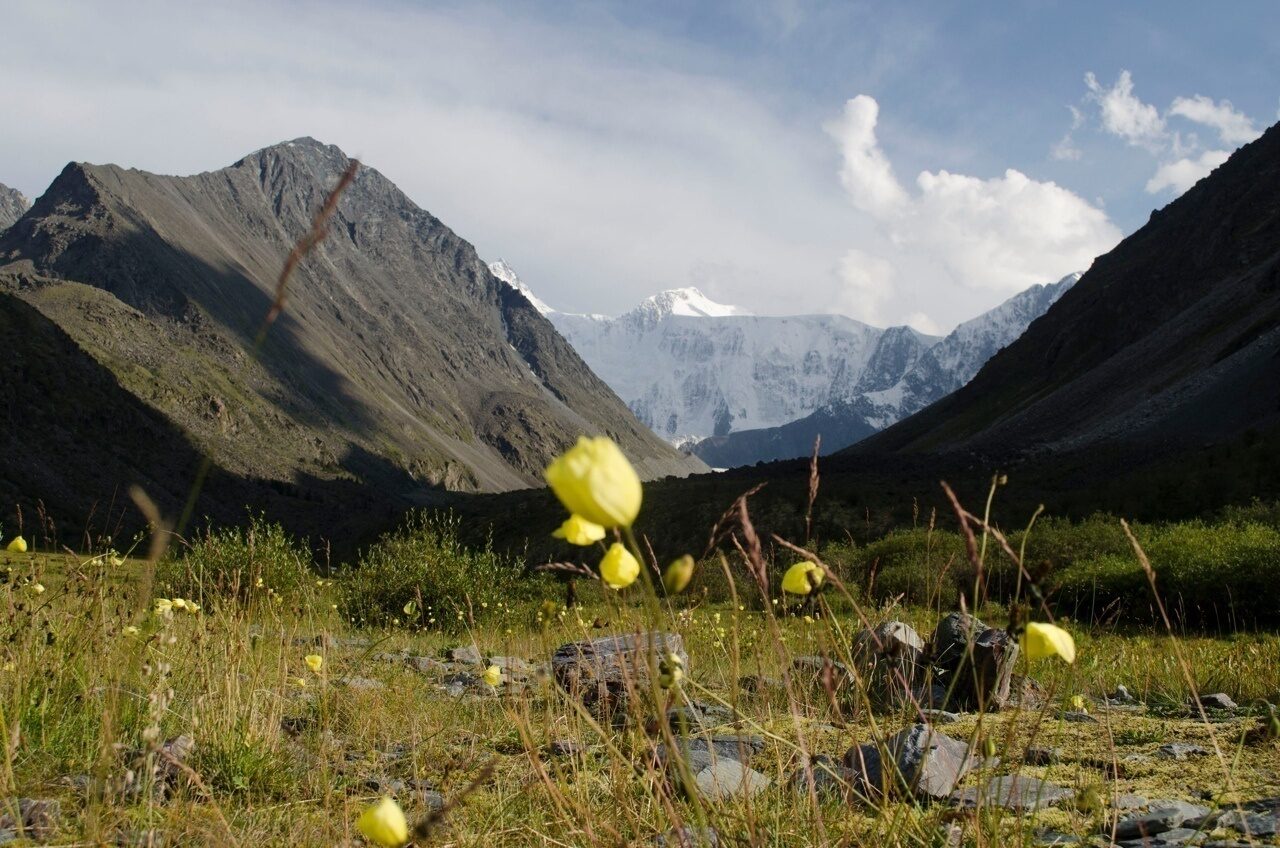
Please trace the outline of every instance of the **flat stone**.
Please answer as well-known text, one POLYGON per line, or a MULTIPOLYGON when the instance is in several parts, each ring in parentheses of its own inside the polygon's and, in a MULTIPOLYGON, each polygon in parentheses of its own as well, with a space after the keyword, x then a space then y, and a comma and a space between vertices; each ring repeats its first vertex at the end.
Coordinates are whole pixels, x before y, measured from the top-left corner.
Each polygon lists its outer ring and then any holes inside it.
POLYGON ((804 683, 825 689, 829 686, 833 689, 839 689, 847 684, 852 678, 849 668, 842 663, 820 656, 799 656, 792 659, 792 668, 804 683))
POLYGON ((432 657, 420 656, 401 656, 400 661, 410 668, 422 674, 441 675, 445 673, 448 668, 446 664, 432 657))
MULTIPOLYGON (((1224 693, 1212 693, 1214 694, 1201 695, 1199 699, 1200 705, 1206 709, 1227 710, 1235 710, 1239 707, 1234 700, 1224 693)), ((1189 698, 1188 702, 1194 709, 1195 705, 1195 700, 1189 698)))
POLYGON ((474 666, 478 666, 483 663, 484 658, 478 647, 473 644, 450 649, 448 653, 448 658, 452 661, 474 666))
MULTIPOLYGON (((860 772, 832 762, 819 762, 815 760, 810 767, 813 777, 813 786, 819 797, 823 799, 833 798, 848 802, 858 795, 861 785, 860 772)), ((787 781, 793 792, 807 798, 809 791, 808 777, 804 769, 797 769, 787 781)))
POLYGON ((1160 746, 1155 753, 1157 757, 1178 760, 1185 760, 1191 757, 1206 756, 1209 752, 1201 746, 1184 743, 1171 743, 1160 746))
POLYGON ((880 748, 875 745, 864 745, 850 749, 845 756, 844 765, 858 773, 866 794, 873 796, 890 787, 896 787, 922 800, 938 800, 947 798, 960 780, 976 763, 969 746, 924 724, 915 724, 885 741, 884 750, 892 760, 891 772, 881 761, 880 748))
POLYGON ((939 709, 933 709, 929 708, 920 710, 921 717, 930 724, 949 724, 957 722, 961 720, 962 716, 957 713, 939 709))
POLYGON ((1075 790, 1022 774, 993 777, 980 787, 971 787, 960 790, 951 795, 951 801, 959 807, 970 809, 979 807, 998 806, 1017 811, 1035 811, 1075 797, 1075 790))
POLYGON ((705 768, 697 772, 694 779, 700 793, 705 797, 712 799, 722 799, 743 796, 753 796, 766 790, 771 782, 769 778, 733 759, 719 758, 705 768))
POLYGON ((1161 846, 1178 846, 1199 843, 1205 839, 1205 834, 1197 829, 1187 828, 1175 828, 1155 835, 1139 839, 1120 841, 1121 848, 1161 848, 1161 846))
POLYGON ((1186 825, 1195 824, 1210 814, 1209 808, 1179 800, 1157 800, 1151 802, 1147 812, 1129 814, 1120 818, 1116 824, 1115 835, 1116 840, 1131 840, 1154 836, 1186 825))
POLYGON ((1123 684, 1117 686, 1114 692, 1106 696, 1104 700, 1113 705, 1127 705, 1136 703, 1136 699, 1123 684))
POLYGON ((1148 806, 1149 802, 1145 796, 1129 793, 1121 793, 1113 799, 1112 806, 1114 809, 1124 811, 1133 810, 1137 810, 1148 806))
POLYGON ((1053 848, 1057 846, 1075 846, 1083 844, 1084 840, 1078 835, 1051 830, 1045 830, 1035 835, 1033 844, 1039 848, 1053 848))

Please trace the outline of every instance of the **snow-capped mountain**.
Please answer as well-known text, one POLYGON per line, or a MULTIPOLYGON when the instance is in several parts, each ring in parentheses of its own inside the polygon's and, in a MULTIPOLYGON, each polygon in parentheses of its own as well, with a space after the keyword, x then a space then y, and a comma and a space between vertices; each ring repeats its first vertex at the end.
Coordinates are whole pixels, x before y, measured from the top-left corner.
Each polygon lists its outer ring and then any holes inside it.
POLYGON ((821 433, 823 453, 841 449, 920 410, 966 384, 992 355, 1014 340, 1080 278, 1078 272, 1050 285, 1036 285, 956 328, 944 338, 925 335, 909 327, 876 328, 840 315, 756 316, 740 308, 715 302, 694 287, 660 292, 618 317, 562 313, 543 303, 504 261, 490 264, 493 274, 523 294, 565 337, 590 367, 626 402, 640 420, 665 439, 685 447, 716 468, 805 455, 821 433))
POLYGON ((688 444, 707 437, 781 425, 806 416, 831 401, 893 387, 939 339, 906 327, 876 328, 840 315, 756 316, 736 307, 717 303, 693 287, 658 293, 618 317, 562 313, 545 306, 503 261, 491 264, 493 273, 524 294, 545 315, 591 367, 652 430, 675 444, 688 444))
POLYGON ((889 385, 833 399, 807 416, 778 427, 739 431, 705 439, 690 447, 692 452, 714 467, 729 467, 762 461, 803 456, 811 450, 816 436, 822 435, 822 453, 837 451, 917 412, 968 383, 994 354, 1017 339, 1035 319, 1044 314, 1082 275, 1074 273, 1053 284, 1032 286, 982 315, 961 324, 922 355, 901 377, 889 385))

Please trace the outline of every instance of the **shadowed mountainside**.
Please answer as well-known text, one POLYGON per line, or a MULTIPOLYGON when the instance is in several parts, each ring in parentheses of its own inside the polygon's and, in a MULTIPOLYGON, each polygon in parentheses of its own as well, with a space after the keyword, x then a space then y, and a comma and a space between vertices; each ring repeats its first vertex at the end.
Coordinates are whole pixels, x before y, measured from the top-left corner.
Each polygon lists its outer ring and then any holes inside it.
MULTIPOLYGON (((379 172, 365 167, 342 197, 326 238, 295 272, 285 310, 256 359, 250 345, 269 307, 282 261, 350 160, 337 148, 301 138, 256 152, 225 169, 186 177, 160 176, 113 166, 69 165, 32 208, 0 237, 0 292, 33 308, 80 350, 112 376, 119 388, 175 426, 198 451, 210 451, 221 473, 285 488, 325 481, 359 489, 387 508, 434 502, 441 490, 502 491, 538 484, 544 465, 582 432, 606 433, 619 442, 646 479, 704 469, 699 461, 680 455, 645 429, 525 299, 492 276, 471 245, 413 203, 379 172)), ((142 433, 126 428, 82 440, 79 462, 32 451, 12 453, 0 465, 5 486, 30 501, 47 495, 30 481, 59 479, 75 490, 86 466, 135 455, 142 433)), ((63 370, 67 347, 61 343, 23 352, 32 369, 63 370)), ((25 403, 73 407, 79 402, 71 386, 55 398, 22 393, 25 403)), ((350 507, 333 503, 335 522, 350 507)), ((139 468, 118 482, 148 475, 139 468)), ((323 520, 305 528, 323 531, 323 520)))

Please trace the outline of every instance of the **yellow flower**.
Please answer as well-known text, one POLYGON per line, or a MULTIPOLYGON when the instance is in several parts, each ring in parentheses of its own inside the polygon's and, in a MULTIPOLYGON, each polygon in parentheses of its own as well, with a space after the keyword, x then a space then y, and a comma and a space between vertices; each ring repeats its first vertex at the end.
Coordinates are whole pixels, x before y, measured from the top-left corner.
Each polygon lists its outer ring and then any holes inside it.
POLYGON ((610 439, 604 436, 592 438, 580 437, 576 445, 547 466, 544 477, 552 490, 569 512, 604 528, 632 525, 639 511, 642 499, 642 486, 637 474, 618 446, 610 439))
POLYGON ((1031 622, 1026 625, 1021 641, 1022 649, 1030 660, 1059 656, 1068 663, 1073 663, 1077 654, 1073 638, 1069 632, 1055 625, 1035 622, 1031 622))
POLYGON ((186 604, 187 611, 193 614, 199 613, 201 611, 201 607, 193 601, 187 599, 186 604))
POLYGON ((138 627, 132 625, 124 627, 124 633, 131 636, 138 635, 140 631, 138 627))
POLYGON ((171 604, 171 608, 179 610, 185 610, 187 605, 185 600, 179 597, 172 599, 171 604))
POLYGON ((660 686, 664 689, 669 689, 678 685, 684 677, 684 667, 683 662, 677 654, 671 653, 659 662, 658 669, 659 673, 658 680, 660 686))
POLYGON ((672 595, 681 593, 690 583, 694 574, 695 562, 691 556, 686 554, 669 564, 663 576, 663 583, 667 593, 672 595))
POLYGON ((367 808, 357 820, 357 828, 363 836, 383 848, 398 848, 406 843, 409 837, 408 825, 404 813, 396 802, 385 795, 378 803, 367 808))
POLYGON ((170 614, 173 608, 173 602, 168 599, 162 598, 156 598, 155 603, 154 612, 161 615, 170 614))
POLYGON ((502 672, 499 666, 495 665, 489 665, 483 673, 482 678, 485 683, 492 687, 497 687, 502 681, 502 672))
POLYGON ((640 572, 640 562, 620 543, 615 542, 608 549, 600 564, 600 574, 606 585, 615 590, 619 590, 633 584, 640 572))
POLYGON ((13 553, 24 553, 28 551, 28 546, 26 540, 20 535, 12 539, 7 546, 6 551, 13 553))
POLYGON ((606 534, 605 528, 575 514, 566 519, 560 527, 552 533, 554 537, 563 539, 574 545, 584 546, 589 545, 604 538, 606 534))
POLYGON ((1085 698, 1081 694, 1076 694, 1070 698, 1070 705, 1073 710, 1077 712, 1087 712, 1087 706, 1085 698))
POLYGON ((41 583, 38 582, 30 584, 30 589, 33 593, 38 595, 44 593, 46 589, 41 583))
POLYGON ((291 678, 292 683, 299 688, 306 688, 308 684, 305 678, 297 677, 299 678, 291 678))
POLYGON ((304 662, 311 671, 318 674, 322 669, 324 661, 322 656, 317 654, 313 654, 304 656, 304 662))
POLYGON ((781 585, 784 592, 796 595, 807 595, 815 588, 821 585, 826 574, 821 567, 810 561, 804 561, 793 565, 786 571, 781 585))

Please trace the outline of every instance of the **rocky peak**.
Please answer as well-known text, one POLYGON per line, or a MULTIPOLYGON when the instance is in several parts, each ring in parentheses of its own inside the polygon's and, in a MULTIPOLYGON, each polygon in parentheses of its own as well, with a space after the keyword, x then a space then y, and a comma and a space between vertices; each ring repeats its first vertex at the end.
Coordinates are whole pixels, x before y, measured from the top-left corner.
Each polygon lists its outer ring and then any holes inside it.
POLYGON ((18 220, 30 207, 30 203, 22 193, 0 183, 0 230, 4 230, 18 220))

